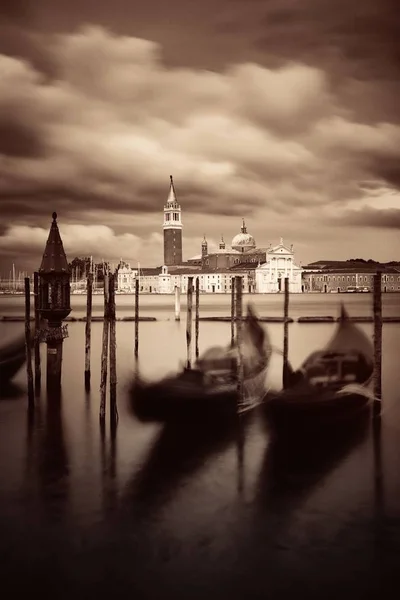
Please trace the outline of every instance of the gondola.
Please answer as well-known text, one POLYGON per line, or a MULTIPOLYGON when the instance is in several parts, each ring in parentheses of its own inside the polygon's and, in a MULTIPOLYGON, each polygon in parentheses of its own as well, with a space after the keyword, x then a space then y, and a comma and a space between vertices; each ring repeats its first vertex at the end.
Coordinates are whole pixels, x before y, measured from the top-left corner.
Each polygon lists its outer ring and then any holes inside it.
POLYGON ((304 362, 298 371, 293 371, 290 366, 286 386, 281 392, 266 394, 263 405, 264 411, 272 431, 281 435, 287 433, 305 436, 305 432, 338 431, 337 427, 353 422, 369 410, 373 396, 370 386, 373 373, 373 347, 371 342, 361 329, 350 320, 343 306, 336 330, 324 349, 312 353, 304 362))
POLYGON ((247 316, 243 323, 243 338, 239 348, 235 343, 232 347, 212 347, 198 358, 193 368, 184 368, 176 374, 170 375, 156 382, 145 382, 138 373, 134 378, 129 395, 130 409, 139 420, 166 423, 204 419, 214 421, 219 418, 226 421, 240 412, 247 412, 263 399, 265 392, 265 384, 266 374, 272 350, 268 334, 259 323, 252 307, 248 306, 247 316), (243 365, 242 394, 238 395, 238 374, 237 367, 239 354, 243 365))
POLYGON ((7 385, 13 378, 23 365, 26 359, 25 338, 25 334, 21 334, 10 342, 3 344, 0 348, 0 386, 2 387, 7 385))

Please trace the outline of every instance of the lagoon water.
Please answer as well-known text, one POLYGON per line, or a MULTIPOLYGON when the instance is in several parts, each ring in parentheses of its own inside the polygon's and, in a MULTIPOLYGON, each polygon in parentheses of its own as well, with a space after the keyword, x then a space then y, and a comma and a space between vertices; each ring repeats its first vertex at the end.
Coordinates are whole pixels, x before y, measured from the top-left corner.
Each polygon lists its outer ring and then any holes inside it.
MULTIPOLYGON (((117 322, 118 399, 119 421, 115 435, 111 435, 108 420, 104 432, 99 426, 99 390, 102 323, 92 324, 92 392, 84 392, 84 323, 70 322, 64 346, 62 396, 60 406, 48 401, 44 389, 32 417, 27 412, 26 376, 23 368, 14 379, 15 386, 0 399, 0 560, 1 588, 14 596, 32 590, 54 598, 88 597, 181 598, 295 598, 378 598, 386 588, 396 589, 400 551, 400 324, 383 324, 383 403, 381 452, 377 453, 369 425, 327 448, 299 443, 289 449, 272 448, 266 426, 256 414, 246 425, 244 444, 239 444, 237 432, 231 431, 218 435, 211 429, 170 430, 136 421, 127 408, 126 394, 134 366, 133 348, 134 323, 117 322)), ((177 368, 186 355, 184 297, 180 323, 175 322, 173 296, 140 296, 140 315, 157 317, 157 322, 140 322, 139 362, 142 373, 150 380, 177 368)), ((290 316, 338 315, 338 301, 344 301, 351 315, 371 315, 371 294, 303 295, 290 297, 290 316)), ((334 324, 289 324, 289 357, 294 367, 330 338, 334 324)), ((200 322, 200 351, 213 344, 230 342, 229 323, 200 322)), ((244 296, 244 302, 251 299, 260 315, 279 316, 283 311, 283 296, 244 296)), ((230 315, 229 295, 201 296, 201 316, 230 315)), ((0 315, 23 314, 23 297, 0 297, 0 315)), ((383 314, 400 316, 400 294, 383 294, 383 314)), ((134 297, 117 295, 117 316, 133 315, 134 297)), ((268 378, 273 387, 281 386, 281 357, 274 357, 268 378)), ((282 348, 283 324, 266 324, 274 345, 282 348)), ((22 323, 0 323, 0 335, 6 340, 24 327, 22 323)), ((85 316, 86 296, 72 296, 72 316, 85 316)), ((102 296, 94 296, 94 314, 102 314, 102 296)), ((359 325, 372 337, 372 323, 359 325)))

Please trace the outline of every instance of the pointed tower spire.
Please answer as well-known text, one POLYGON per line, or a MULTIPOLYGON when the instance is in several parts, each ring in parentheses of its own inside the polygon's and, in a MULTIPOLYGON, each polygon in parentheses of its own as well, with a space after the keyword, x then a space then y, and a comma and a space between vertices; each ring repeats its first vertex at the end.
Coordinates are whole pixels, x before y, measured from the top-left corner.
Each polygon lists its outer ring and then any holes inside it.
POLYGON ((68 272, 69 269, 67 260, 57 223, 57 213, 53 211, 52 218, 53 219, 42 259, 41 265, 39 269, 39 274, 48 273, 63 273, 68 272))
POLYGON ((225 248, 225 242, 223 236, 223 234, 221 234, 221 240, 219 245, 219 249, 224 250, 225 248))
POLYGON ((246 219, 242 218, 242 222, 241 233, 247 233, 247 229, 245 224, 245 220, 246 219))
POLYGON ((208 253, 208 244, 206 239, 206 235, 204 233, 204 237, 201 246, 201 251, 202 257, 206 256, 208 253))

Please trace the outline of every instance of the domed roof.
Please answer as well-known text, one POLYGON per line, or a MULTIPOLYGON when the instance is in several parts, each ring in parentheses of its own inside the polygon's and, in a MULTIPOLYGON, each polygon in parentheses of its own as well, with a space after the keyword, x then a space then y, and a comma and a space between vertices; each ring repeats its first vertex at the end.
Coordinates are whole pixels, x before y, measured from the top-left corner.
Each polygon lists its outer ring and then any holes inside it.
POLYGON ((249 246, 253 247, 256 245, 254 239, 252 235, 248 234, 238 233, 232 240, 232 247, 237 246, 249 246))
POLYGON ((239 247, 241 248, 246 247, 251 248, 255 248, 256 244, 255 240, 252 235, 249 234, 245 225, 244 218, 243 220, 243 224, 241 228, 241 232, 234 237, 231 244, 232 248, 239 247))

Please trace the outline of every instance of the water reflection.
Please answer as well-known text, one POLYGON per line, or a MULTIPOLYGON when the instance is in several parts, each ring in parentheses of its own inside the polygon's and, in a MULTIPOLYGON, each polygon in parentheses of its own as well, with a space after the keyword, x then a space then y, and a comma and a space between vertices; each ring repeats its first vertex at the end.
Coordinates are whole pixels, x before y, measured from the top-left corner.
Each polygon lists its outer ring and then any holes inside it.
POLYGON ((291 511, 300 506, 310 495, 345 459, 355 448, 366 441, 370 427, 370 418, 367 413, 357 423, 350 426, 343 425, 340 430, 328 435, 326 431, 321 433, 316 432, 313 436, 302 437, 301 431, 290 439, 279 436, 268 445, 260 473, 258 488, 258 502, 264 510, 267 506, 276 513, 289 515, 291 511))
POLYGON ((15 399, 23 397, 25 394, 25 390, 19 385, 11 381, 11 382, 2 383, 0 387, 0 398, 5 400, 10 399, 15 399))
POLYGON ((373 455, 373 463, 374 467, 373 471, 374 481, 374 512, 377 519, 383 516, 384 510, 384 498, 382 454, 382 427, 381 418, 378 417, 373 420, 372 427, 373 455))
POLYGON ((124 501, 137 515, 143 518, 152 514, 158 509, 167 506, 177 492, 184 487, 189 480, 212 459, 226 450, 231 444, 236 444, 238 449, 238 489, 243 487, 243 449, 246 432, 252 420, 252 414, 222 429, 210 423, 204 424, 168 424, 162 428, 153 445, 146 460, 140 469, 129 482, 125 490, 124 501))
POLYGON ((390 545, 388 531, 390 528, 385 515, 384 496, 384 485, 382 455, 382 425, 380 415, 373 420, 372 429, 373 476, 373 518, 374 559, 377 569, 382 571, 387 560, 385 549, 390 545))
POLYGON ((107 442, 106 423, 100 423, 100 452, 101 462, 102 484, 103 514, 107 517, 113 514, 118 507, 118 491, 117 468, 117 426, 111 426, 109 429, 109 445, 107 442))
POLYGON ((238 496, 241 497, 244 491, 245 487, 245 452, 246 430, 250 423, 250 419, 246 415, 241 415, 238 419, 236 431, 237 464, 238 474, 237 486, 238 496))
POLYGON ((44 415, 39 403, 34 409, 28 409, 27 420, 27 463, 26 472, 28 487, 31 493, 35 495, 35 490, 39 496, 41 510, 45 512, 45 517, 53 522, 63 520, 67 509, 69 492, 69 474, 70 474, 68 453, 64 435, 61 391, 47 396, 44 415))

